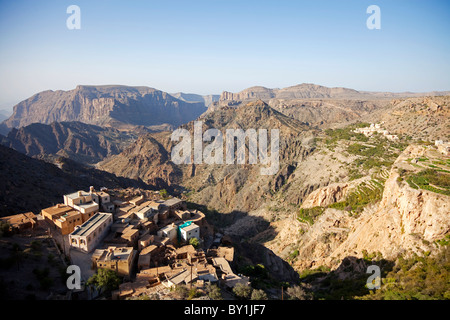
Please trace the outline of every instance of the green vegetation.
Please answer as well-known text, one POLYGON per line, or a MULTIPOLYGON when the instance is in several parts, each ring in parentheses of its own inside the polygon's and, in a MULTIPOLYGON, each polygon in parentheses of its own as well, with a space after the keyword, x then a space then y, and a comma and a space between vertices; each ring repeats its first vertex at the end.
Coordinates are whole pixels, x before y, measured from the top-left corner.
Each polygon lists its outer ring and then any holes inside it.
POLYGON ((448 174, 435 169, 426 169, 414 174, 410 174, 406 179, 410 187, 416 189, 422 189, 446 195, 450 195, 450 177, 448 174))
POLYGON ((357 213, 361 212, 363 208, 369 204, 375 203, 381 200, 383 194, 384 186, 384 180, 380 178, 376 179, 373 179, 367 183, 365 182, 361 183, 354 192, 350 193, 345 200, 331 204, 328 208, 333 208, 342 210, 353 211, 357 213))
POLYGON ((40 269, 38 268, 33 270, 33 274, 35 275, 40 284, 40 288, 43 290, 48 290, 53 284, 53 279, 49 277, 49 269, 50 268, 46 267, 42 269, 40 269))
POLYGON ((310 280, 324 275, 331 270, 329 267, 323 266, 319 266, 318 268, 312 269, 306 269, 299 273, 299 278, 302 280, 310 280))
POLYGON ((359 141, 364 141, 362 142, 368 141, 369 138, 360 133, 356 133, 352 131, 356 129, 357 128, 361 128, 366 127, 371 125, 368 123, 359 123, 344 127, 346 128, 333 129, 329 129, 325 130, 326 135, 329 137, 325 142, 328 146, 340 140, 349 140, 353 138, 359 141))
POLYGON ((170 196, 166 189, 163 189, 159 191, 159 193, 162 199, 165 200, 169 198, 170 198, 170 196))
POLYGON ((387 145, 385 141, 374 143, 374 146, 370 146, 357 143, 352 144, 347 147, 347 153, 359 156, 359 158, 355 160, 354 164, 358 167, 361 167, 366 170, 377 167, 390 167, 398 156, 399 153, 391 151, 388 143, 387 145))
POLYGON ((208 297, 214 300, 223 300, 223 299, 220 288, 216 285, 212 285, 209 281, 206 287, 206 290, 208 297))
POLYGON ((198 248, 200 244, 198 239, 194 237, 195 238, 191 238, 189 241, 189 244, 193 246, 196 250, 198 248))
POLYGON ((10 225, 6 222, 2 221, 0 221, 0 238, 4 236, 9 236, 13 233, 11 233, 11 229, 10 225))
POLYGON ((399 257, 397 263, 392 271, 388 273, 386 277, 382 279, 382 285, 380 289, 361 297, 361 299, 380 300, 450 300, 450 247, 447 243, 438 253, 435 257, 431 257, 428 252, 420 256, 416 254, 409 258, 399 257))
POLYGON ((232 291, 235 295, 237 297, 240 299, 249 299, 251 295, 252 291, 252 289, 249 285, 241 284, 243 283, 240 283, 236 284, 232 290, 232 291))
POLYGON ((435 242, 437 245, 442 246, 448 246, 450 243, 450 234, 446 235, 443 239, 437 240, 435 242))
POLYGON ((262 290, 260 289, 254 289, 251 294, 251 300, 268 300, 267 294, 262 290))
POLYGON ((121 280, 117 274, 114 270, 99 268, 96 274, 92 275, 87 281, 87 285, 95 287, 99 292, 103 292, 106 294, 110 294, 114 290, 116 290, 121 282, 121 280))
POLYGON ((309 223, 307 224, 313 225, 316 218, 322 214, 324 214, 323 213, 325 209, 322 207, 315 207, 311 208, 301 208, 298 213, 297 218, 300 222, 309 223))

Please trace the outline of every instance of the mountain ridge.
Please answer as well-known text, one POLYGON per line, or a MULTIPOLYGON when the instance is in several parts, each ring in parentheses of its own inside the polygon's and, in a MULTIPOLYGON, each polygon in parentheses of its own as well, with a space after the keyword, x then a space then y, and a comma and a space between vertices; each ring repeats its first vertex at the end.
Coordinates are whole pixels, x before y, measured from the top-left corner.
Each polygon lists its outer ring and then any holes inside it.
POLYGON ((165 92, 153 88, 141 86, 104 85, 100 86, 78 85, 75 89, 66 91, 60 90, 53 91, 49 90, 40 92, 14 106, 13 114, 6 120, 2 122, 1 130, 4 134, 12 128, 22 127, 35 122, 47 124, 64 121, 78 121, 90 124, 120 128, 129 128, 135 126, 152 126, 164 124, 169 124, 175 126, 196 118, 206 110, 205 104, 201 102, 187 102, 176 98, 165 92))

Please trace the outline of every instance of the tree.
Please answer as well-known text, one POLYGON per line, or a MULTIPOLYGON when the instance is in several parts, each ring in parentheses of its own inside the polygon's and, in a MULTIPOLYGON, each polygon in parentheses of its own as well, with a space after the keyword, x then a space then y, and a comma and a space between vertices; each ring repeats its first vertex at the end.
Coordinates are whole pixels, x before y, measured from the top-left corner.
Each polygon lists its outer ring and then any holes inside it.
POLYGON ((194 237, 189 240, 189 244, 193 246, 196 250, 198 248, 200 244, 198 239, 194 237))
POLYGON ((248 285, 243 284, 241 283, 237 283, 232 290, 233 292, 238 298, 243 299, 247 299, 250 297, 252 290, 252 288, 248 285))
POLYGON ((187 298, 189 294, 189 289, 184 285, 176 285, 173 290, 173 296, 177 299, 183 300, 187 299, 187 298))
POLYGON ((290 300, 307 300, 309 297, 309 295, 307 294, 302 286, 295 285, 295 286, 287 288, 287 292, 286 292, 289 297, 290 300))
POLYGON ((121 280, 117 274, 114 270, 106 269, 98 269, 97 273, 91 276, 87 281, 87 285, 95 287, 100 293, 102 290, 106 293, 110 293, 111 291, 116 290, 121 282, 121 280))
POLYGON ((166 199, 170 196, 169 195, 166 189, 163 189, 159 191, 160 196, 164 199, 166 199))
POLYGON ((260 289, 256 289, 252 291, 251 296, 251 300, 268 300, 267 294, 262 290, 260 289))
POLYGON ((223 299, 220 288, 216 285, 212 285, 211 283, 208 283, 206 289, 206 291, 210 299, 211 298, 213 300, 221 300, 223 299))
POLYGON ((2 221, 0 221, 0 237, 7 236, 11 235, 11 227, 9 223, 2 221))

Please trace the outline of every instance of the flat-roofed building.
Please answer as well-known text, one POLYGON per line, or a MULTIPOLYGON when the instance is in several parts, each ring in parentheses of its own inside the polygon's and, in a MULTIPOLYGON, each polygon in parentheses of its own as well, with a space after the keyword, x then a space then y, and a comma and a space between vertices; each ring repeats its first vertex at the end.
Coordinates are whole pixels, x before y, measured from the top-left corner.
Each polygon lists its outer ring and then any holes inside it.
POLYGON ((92 256, 92 260, 96 267, 99 268, 114 270, 120 275, 126 276, 130 276, 132 270, 136 255, 136 251, 131 247, 115 247, 111 246, 106 249, 98 249, 94 252, 92 256))
POLYGON ((78 205, 91 202, 93 201, 92 194, 81 190, 76 192, 69 194, 63 196, 64 200, 64 204, 69 205, 67 206, 73 207, 76 205, 78 205))
POLYGON ((138 264, 138 270, 150 268, 152 259, 152 255, 154 255, 158 253, 162 250, 162 247, 159 247, 155 245, 150 245, 140 251, 139 255, 138 264))
POLYGON ((98 212, 80 226, 77 226, 73 232, 69 236, 69 242, 71 247, 78 249, 85 252, 91 252, 95 247, 108 232, 113 222, 113 217, 111 213, 106 213, 98 212))
POLYGON ((74 209, 73 208, 67 205, 63 204, 57 204, 57 205, 43 209, 41 211, 41 215, 47 220, 51 222, 53 222, 53 220, 58 218, 68 212, 72 211, 74 209))
POLYGON ((171 241, 174 242, 177 238, 177 231, 178 227, 176 225, 172 224, 170 224, 158 230, 157 235, 162 238, 167 238, 171 241))
POLYGON ((181 240, 187 242, 192 238, 196 238, 200 240, 200 227, 194 223, 191 223, 191 224, 184 227, 180 227, 179 233, 180 231, 181 240))
POLYGON ((93 195, 92 191, 88 193, 81 190, 76 192, 69 194, 63 196, 64 200, 64 204, 73 208, 79 211, 83 216, 83 222, 90 218, 93 214, 99 210, 99 204, 94 201, 93 195))
POLYGON ((69 234, 74 231, 75 227, 81 225, 83 222, 82 214, 79 212, 75 210, 71 210, 71 211, 65 213, 61 216, 53 221, 56 226, 60 228, 61 232, 62 235, 66 235, 69 234))
POLYGON ((138 206, 144 202, 145 200, 144 196, 142 195, 140 196, 138 196, 128 201, 130 203, 136 206, 138 206))
POLYGON ((3 217, 1 217, 0 220, 9 224, 11 229, 14 231, 19 231, 30 228, 34 228, 35 227, 37 223, 37 219, 36 215, 32 212, 26 212, 28 213, 24 213, 3 217))
POLYGON ((57 227, 58 227, 63 235, 66 235, 74 231, 75 227, 80 225, 88 219, 88 215, 83 214, 71 207, 64 204, 57 204, 57 205, 47 208, 41 210, 41 215, 47 220, 53 223, 57 227))
POLYGON ((187 209, 185 201, 182 200, 178 198, 174 197, 163 202, 163 203, 173 214, 175 211, 176 210, 185 210, 187 209))

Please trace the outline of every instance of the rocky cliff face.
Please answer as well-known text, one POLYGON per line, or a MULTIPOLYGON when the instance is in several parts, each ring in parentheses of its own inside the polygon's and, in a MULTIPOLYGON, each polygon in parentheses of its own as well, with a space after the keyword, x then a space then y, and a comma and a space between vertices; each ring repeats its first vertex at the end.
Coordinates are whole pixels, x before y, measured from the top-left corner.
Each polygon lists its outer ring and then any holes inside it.
POLYGON ((333 203, 341 201, 347 196, 349 192, 354 186, 354 184, 348 183, 335 183, 330 185, 316 190, 310 193, 302 203, 302 208, 325 207, 333 203))
POLYGON ((208 95, 204 95, 192 94, 180 92, 176 93, 172 93, 171 95, 180 100, 188 102, 199 102, 204 103, 206 107, 208 107, 214 102, 219 101, 220 95, 213 95, 215 94, 208 95))
POLYGON ((69 91, 45 91, 37 94, 21 102, 15 106, 13 115, 3 123, 3 127, 12 128, 22 127, 37 122, 47 124, 57 121, 78 121, 90 124, 119 127, 130 125, 136 125, 151 126, 166 123, 176 126, 196 118, 206 110, 204 103, 191 103, 179 100, 164 92, 152 88, 144 87, 110 86, 81 86, 69 91))

